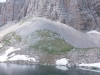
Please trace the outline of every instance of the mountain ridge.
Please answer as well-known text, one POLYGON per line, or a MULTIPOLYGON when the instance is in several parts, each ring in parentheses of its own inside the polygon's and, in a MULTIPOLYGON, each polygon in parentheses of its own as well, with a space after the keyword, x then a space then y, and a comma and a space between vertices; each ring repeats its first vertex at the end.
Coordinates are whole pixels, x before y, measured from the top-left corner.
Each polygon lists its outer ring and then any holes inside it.
POLYGON ((1 37, 2 38, 8 34, 12 32, 16 32, 17 34, 22 36, 23 37, 27 36, 27 35, 32 33, 33 32, 37 30, 46 29, 57 33, 66 40, 66 42, 71 44, 72 45, 76 48, 89 48, 100 47, 99 44, 98 40, 99 41, 100 40, 99 37, 100 35, 98 34, 91 34, 85 33, 78 31, 70 26, 68 26, 59 22, 54 21, 47 19, 39 17, 33 18, 35 17, 31 18, 25 21, 26 22, 21 21, 18 23, 6 29, 1 31, 0 33, 2 34, 0 35, 1 37), (98 37, 97 41, 92 39, 96 39, 96 37, 98 37))
MULTIPOLYGON (((20 48, 20 51, 15 51, 11 53, 8 54, 8 58, 10 56, 12 56, 12 58, 17 55, 23 55, 35 58, 37 63, 48 64, 55 64, 56 59, 58 59, 64 57, 70 60, 70 63, 73 64, 81 63, 86 62, 90 63, 91 62, 96 62, 100 61, 99 56, 99 54, 100 48, 96 48, 96 47, 100 47, 99 45, 100 37, 99 39, 100 35, 99 34, 85 33, 78 31, 70 26, 68 26, 59 22, 53 21, 49 19, 38 17, 34 17, 34 16, 28 19, 26 17, 26 20, 24 19, 21 21, 17 23, 16 23, 8 28, 9 29, 5 29, 2 31, 0 31, 0 34, 3 34, 1 38, 0 37, 0 42, 2 46, 0 49, 0 52, 4 52, 5 50, 11 48, 9 47, 20 48), (15 54, 14 55, 14 56, 11 55, 15 54), (97 37, 98 35, 98 39, 97 37), (91 54, 92 52, 92 56, 91 54), (5 33, 6 32, 8 33, 5 33)), ((16 61, 8 61, 10 60, 4 62, 16 63, 27 64, 34 64, 34 62, 22 61, 24 60, 16 61)))

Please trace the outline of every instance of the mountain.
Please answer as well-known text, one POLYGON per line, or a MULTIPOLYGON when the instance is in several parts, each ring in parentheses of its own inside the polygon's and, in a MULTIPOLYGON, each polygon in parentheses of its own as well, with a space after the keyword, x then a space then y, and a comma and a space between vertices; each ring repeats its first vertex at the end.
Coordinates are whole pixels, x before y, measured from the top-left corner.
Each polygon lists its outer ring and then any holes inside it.
POLYGON ((99 57, 100 57, 99 51, 100 47, 100 32, 98 32, 100 29, 99 21, 100 17, 99 12, 99 5, 100 1, 98 0, 7 0, 6 3, 1 4, 0 7, 0 34, 0 58, 0 62, 27 63, 32 63, 37 62, 35 63, 50 64, 55 64, 55 60, 62 58, 66 58, 70 60, 70 62, 76 64, 76 63, 91 62, 98 62, 100 61, 99 57), (16 57, 17 61, 15 59, 16 57), (89 31, 92 30, 94 31, 89 31), (22 61, 25 60, 24 62, 22 61))
MULTIPOLYGON (((63 24, 59 22, 51 21, 51 20, 40 17, 36 17, 32 16, 34 17, 30 16, 32 17, 28 17, 22 20, 16 24, 8 28, 1 31, 1 38, 5 36, 7 38, 12 38, 11 36, 9 37, 10 33, 15 33, 15 34, 20 36, 20 38, 24 40, 23 38, 25 38, 29 36, 31 37, 32 33, 34 33, 37 31, 43 31, 43 33, 41 32, 38 33, 42 36, 40 37, 44 37, 46 38, 50 37, 50 36, 49 32, 54 33, 59 35, 59 37, 63 38, 66 42, 72 45, 76 48, 87 48, 100 47, 100 43, 98 42, 100 39, 98 38, 97 37, 98 36, 99 37, 100 35, 98 34, 96 35, 97 34, 92 34, 92 35, 87 33, 83 33, 79 31, 78 31, 75 29, 67 25, 63 24), (98 41, 94 40, 95 39, 97 38, 98 41), (96 36, 95 38, 94 36, 95 36, 96 36)), ((37 36, 37 38, 39 37, 41 36, 37 36)), ((54 37, 53 34, 52 37, 54 37)), ((6 40, 4 37, 5 41, 6 41, 6 40)), ((32 34, 34 35, 36 34, 32 34)), ((27 40, 26 38, 25 40, 27 40)), ((32 40, 34 40, 33 38, 32 40)), ((4 40, 3 41, 4 43, 4 40)))
MULTIPOLYGON (((0 41, 3 47, 0 48, 1 53, 4 50, 9 48, 10 47, 20 48, 21 50, 10 52, 8 55, 7 60, 9 60, 13 59, 15 55, 15 54, 21 57, 22 54, 27 55, 31 57, 35 57, 38 62, 39 60, 39 63, 45 63, 54 64, 54 61, 59 58, 63 56, 64 57, 66 57, 73 61, 74 63, 78 62, 82 62, 80 61, 83 60, 84 57, 80 58, 80 60, 76 61, 78 59, 75 59, 80 57, 76 54, 82 50, 83 53, 86 52, 85 50, 89 51, 91 54, 91 51, 93 51, 93 49, 97 49, 97 51, 94 52, 94 55, 97 55, 97 57, 94 58, 97 58, 98 56, 98 50, 96 47, 100 47, 100 34, 89 33, 85 33, 78 31, 75 29, 67 25, 63 24, 59 22, 54 21, 40 17, 34 17, 30 16, 32 17, 27 17, 17 23, 16 23, 9 27, 0 31, 0 41), (72 51, 74 50, 75 48, 75 51, 72 51), (75 53, 73 52, 77 52, 75 53), (67 57, 66 55, 67 53, 67 57), (12 56, 13 54, 14 56, 12 56), (75 58, 73 57, 77 57, 75 58)), ((91 61, 89 62, 94 61, 87 58, 85 59, 91 61)), ((90 53, 85 53, 87 57, 87 55, 90 53)), ((16 62, 19 63, 20 63, 20 61, 16 62)), ((85 54, 81 54, 83 55, 85 54)), ((19 57, 18 59, 20 59, 19 57)), ((8 61, 10 62, 12 61, 8 61)), ((28 63, 27 61, 26 63, 28 63)))
POLYGON ((0 26, 1 26, 8 22, 9 21, 14 21, 16 22, 23 18, 23 17, 28 16, 34 15, 39 17, 43 17, 53 20, 58 21, 60 22, 71 26, 78 30, 83 31, 85 31, 94 30, 94 29, 99 31, 100 29, 100 22, 99 24, 100 16, 100 10, 99 12, 100 1, 98 0, 7 0, 6 4, 4 6, 3 5, 1 10, 2 12, 0 14, 1 15, 0 26))

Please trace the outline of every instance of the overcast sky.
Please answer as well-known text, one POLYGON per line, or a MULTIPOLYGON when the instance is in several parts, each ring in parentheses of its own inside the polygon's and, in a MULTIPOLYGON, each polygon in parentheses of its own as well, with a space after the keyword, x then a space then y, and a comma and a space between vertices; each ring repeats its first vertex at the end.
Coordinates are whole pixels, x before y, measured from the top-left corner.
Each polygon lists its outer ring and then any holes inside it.
POLYGON ((0 0, 0 2, 6 2, 6 0, 0 0))

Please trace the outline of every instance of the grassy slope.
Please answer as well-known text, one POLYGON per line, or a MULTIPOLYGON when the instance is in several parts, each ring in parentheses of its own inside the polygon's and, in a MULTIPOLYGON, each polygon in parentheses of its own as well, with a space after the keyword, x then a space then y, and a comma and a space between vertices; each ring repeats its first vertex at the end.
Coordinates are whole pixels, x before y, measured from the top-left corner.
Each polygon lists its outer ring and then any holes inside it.
POLYGON ((60 35, 54 32, 44 29, 45 30, 37 30, 35 34, 35 37, 37 34, 38 38, 41 38, 37 41, 36 42, 35 44, 31 44, 30 47, 31 49, 40 50, 44 51, 48 53, 59 54, 60 53, 64 53, 68 51, 69 51, 74 48, 74 47, 67 43, 66 43, 64 39, 60 37, 60 35))

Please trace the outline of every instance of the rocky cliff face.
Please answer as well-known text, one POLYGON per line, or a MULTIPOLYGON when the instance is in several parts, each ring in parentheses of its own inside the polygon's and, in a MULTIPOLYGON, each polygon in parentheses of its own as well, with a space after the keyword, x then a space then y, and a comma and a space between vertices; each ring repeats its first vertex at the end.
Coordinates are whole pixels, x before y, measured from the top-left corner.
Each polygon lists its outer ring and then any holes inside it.
POLYGON ((10 21, 17 21, 26 16, 26 15, 29 16, 33 15, 36 16, 45 17, 52 20, 59 21, 65 24, 67 24, 77 29, 82 31, 86 31, 94 29, 100 30, 100 9, 99 11, 100 7, 100 0, 7 0, 6 4, 4 5, 6 6, 2 6, 1 10, 2 12, 0 14, 1 15, 0 20, 0 24, 1 22, 0 26, 1 26, 10 21))
POLYGON ((5 6, 2 6, 1 11, 2 11, 1 14, 1 20, 0 21, 1 25, 0 23, 1 26, 10 21, 16 21, 20 20, 20 19, 22 15, 21 15, 23 7, 24 7, 25 1, 26 0, 7 0, 5 6))

